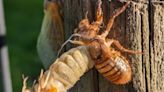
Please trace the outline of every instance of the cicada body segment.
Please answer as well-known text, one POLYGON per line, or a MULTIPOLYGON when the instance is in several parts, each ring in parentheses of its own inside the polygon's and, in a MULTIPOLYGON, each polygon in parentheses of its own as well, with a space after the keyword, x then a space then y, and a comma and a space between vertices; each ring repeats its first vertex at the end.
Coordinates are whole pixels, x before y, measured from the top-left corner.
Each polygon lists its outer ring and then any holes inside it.
POLYGON ((131 79, 131 72, 132 74, 131 68, 128 61, 124 58, 126 57, 121 56, 117 55, 119 56, 107 58, 106 60, 99 62, 96 63, 95 66, 97 69, 105 78, 113 83, 118 84, 124 84, 128 83, 131 79))
MULTIPOLYGON (((80 78, 80 77, 90 69, 93 68, 94 64, 93 60, 92 60, 90 55, 88 51, 88 47, 86 46, 80 46, 75 48, 74 48, 64 53, 58 58, 57 58, 47 71, 43 72, 41 72, 40 77, 37 84, 35 84, 34 88, 33 86, 31 91, 28 92, 65 92, 69 89, 74 86, 74 85, 80 78)), ((25 92, 30 89, 27 89, 25 84, 24 82, 24 88, 22 92, 25 92)))

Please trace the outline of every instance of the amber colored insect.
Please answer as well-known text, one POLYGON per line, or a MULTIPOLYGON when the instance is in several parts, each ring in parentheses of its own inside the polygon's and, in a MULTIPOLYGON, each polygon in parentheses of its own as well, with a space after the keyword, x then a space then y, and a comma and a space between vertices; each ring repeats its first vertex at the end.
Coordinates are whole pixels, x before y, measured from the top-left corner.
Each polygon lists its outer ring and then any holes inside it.
MULTIPOLYGON (((74 44, 83 45, 85 46, 79 46, 68 51, 64 53, 54 61, 54 62, 43 74, 43 70, 41 73, 37 83, 34 84, 32 88, 27 88, 26 84, 27 78, 24 78, 23 89, 22 87, 22 92, 67 92, 70 88, 74 86, 76 82, 80 79, 80 77, 95 65, 95 66, 100 73, 106 78, 110 81, 116 84, 124 84, 130 81, 131 79, 131 69, 129 63, 129 61, 118 51, 111 47, 112 44, 119 48, 122 51, 127 52, 133 54, 142 54, 140 53, 142 52, 129 50, 120 45, 119 41, 112 39, 107 38, 107 36, 109 32, 110 31, 116 17, 122 13, 126 8, 129 5, 130 1, 127 2, 112 15, 107 24, 106 28, 103 32, 99 32, 101 29, 100 25, 101 27, 103 20, 103 15, 101 7, 101 0, 98 0, 98 6, 96 14, 96 21, 91 23, 89 21, 87 17, 84 19, 80 21, 79 25, 75 30, 75 34, 72 35, 77 37, 73 40, 68 40, 65 42, 70 42, 74 44)), ((52 5, 56 5, 56 2, 55 4, 52 5)), ((51 7, 50 10, 52 10, 51 7)), ((49 9, 48 7, 47 10, 49 9)))
POLYGON ((99 0, 98 3, 99 4, 98 7, 96 17, 96 21, 91 23, 89 23, 89 21, 87 17, 84 19, 80 22, 78 27, 75 31, 75 34, 78 34, 79 37, 75 38, 75 40, 70 40, 71 43, 75 44, 84 45, 89 47, 89 51, 92 59, 94 60, 96 69, 108 80, 116 84, 125 84, 131 80, 131 75, 132 73, 131 68, 129 64, 129 61, 118 51, 111 47, 111 45, 114 45, 121 51, 133 54, 141 54, 141 52, 137 51, 130 50, 126 49, 116 40, 107 38, 108 34, 111 29, 113 24, 116 17, 122 13, 126 9, 130 2, 131 1, 128 1, 120 8, 113 14, 109 20, 105 29, 101 34, 99 31, 102 28, 100 27, 103 21, 103 15, 101 7, 101 0, 99 0))

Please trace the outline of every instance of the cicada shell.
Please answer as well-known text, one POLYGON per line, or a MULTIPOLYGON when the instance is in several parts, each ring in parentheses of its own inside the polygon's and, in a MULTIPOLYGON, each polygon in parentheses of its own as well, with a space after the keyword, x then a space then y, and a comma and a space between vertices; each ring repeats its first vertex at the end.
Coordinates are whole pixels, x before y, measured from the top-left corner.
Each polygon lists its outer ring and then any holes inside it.
POLYGON ((75 34, 77 34, 80 36, 74 39, 76 40, 70 41, 71 42, 74 44, 84 45, 89 47, 89 49, 88 49, 91 56, 91 57, 95 63, 95 66, 98 71, 109 81, 110 81, 115 84, 125 84, 131 81, 131 75, 132 73, 131 68, 129 62, 121 53, 122 52, 126 52, 132 54, 141 54, 141 52, 139 51, 135 51, 124 48, 117 40, 113 39, 109 39, 108 35, 112 28, 115 18, 124 12, 130 3, 130 1, 128 1, 121 7, 114 12, 108 21, 106 28, 102 28, 101 26, 103 22, 103 14, 101 6, 102 3, 101 0, 98 0, 98 6, 96 14, 96 18, 95 21, 91 22, 89 20, 87 17, 84 19, 80 21, 78 28, 76 28, 75 34), (115 48, 116 46, 118 49, 117 51, 115 48))

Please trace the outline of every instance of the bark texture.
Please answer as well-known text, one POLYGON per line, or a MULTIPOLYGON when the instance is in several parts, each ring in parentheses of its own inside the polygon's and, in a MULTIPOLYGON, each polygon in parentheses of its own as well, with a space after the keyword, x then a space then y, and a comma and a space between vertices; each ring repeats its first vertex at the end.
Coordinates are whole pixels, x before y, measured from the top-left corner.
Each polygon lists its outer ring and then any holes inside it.
MULTIPOLYGON (((130 49, 143 51, 145 53, 142 55, 130 55, 126 53, 123 53, 130 61, 133 73, 133 78, 131 82, 125 85, 115 85, 103 78, 101 74, 97 73, 96 69, 93 69, 82 77, 82 79, 68 92, 164 92, 164 1, 160 0, 136 0, 131 3, 127 10, 116 19, 111 32, 110 33, 109 38, 111 38, 119 40, 121 44, 125 47, 130 49)), ((95 14, 96 8, 97 0, 65 0, 64 5, 64 17, 65 37, 66 39, 71 35, 81 19, 84 18, 85 13, 88 11, 88 16, 90 21, 94 21, 95 14)), ((103 0, 103 6, 102 4, 104 15, 104 25, 107 23, 110 16, 114 10, 123 5, 118 2, 113 3, 109 3, 108 0, 103 0)), ((68 49, 72 46, 67 45, 66 49, 68 49)))

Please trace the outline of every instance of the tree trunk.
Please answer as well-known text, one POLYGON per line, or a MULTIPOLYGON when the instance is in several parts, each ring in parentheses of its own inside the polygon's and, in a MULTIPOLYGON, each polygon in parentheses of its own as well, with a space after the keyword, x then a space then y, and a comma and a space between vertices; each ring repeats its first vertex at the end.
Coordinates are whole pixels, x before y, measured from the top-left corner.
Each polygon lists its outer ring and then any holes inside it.
MULTIPOLYGON (((143 51, 145 53, 142 55, 131 55, 124 53, 123 54, 128 58, 132 68, 133 74, 133 78, 131 82, 125 85, 116 85, 109 82, 100 74, 94 69, 93 69, 83 76, 79 82, 69 91, 72 92, 164 92, 164 1, 154 0, 136 0, 131 3, 127 10, 116 19, 111 32, 110 33, 109 38, 113 38, 119 40, 121 44, 125 47, 130 49, 143 51)), ((94 20, 96 8, 96 4, 97 0, 65 0, 64 5, 64 19, 65 35, 66 39, 71 35, 81 19, 84 18, 85 13, 88 11, 88 16, 91 22, 94 20)), ((114 11, 117 8, 124 5, 118 2, 111 3, 107 0, 103 0, 103 6, 102 4, 104 15, 104 26, 108 20, 110 16, 114 11)), ((70 45, 67 45, 66 49, 70 49, 70 45)))

